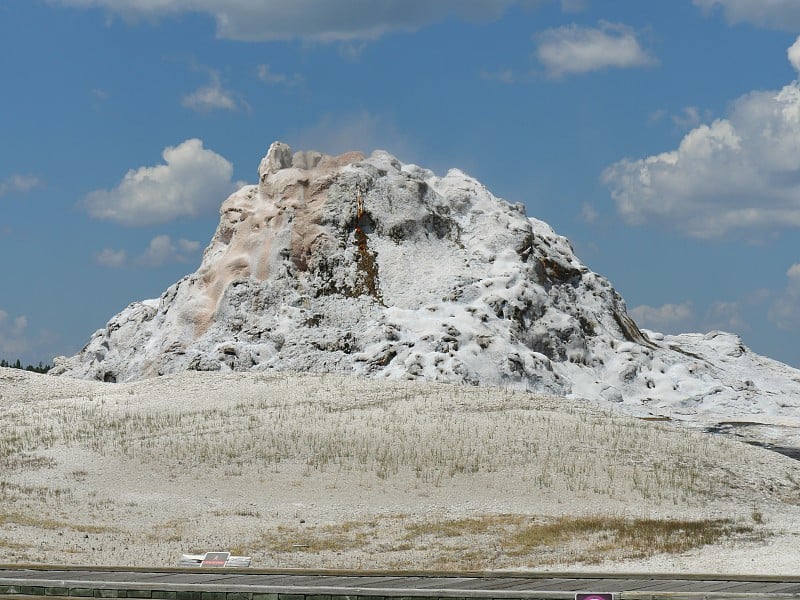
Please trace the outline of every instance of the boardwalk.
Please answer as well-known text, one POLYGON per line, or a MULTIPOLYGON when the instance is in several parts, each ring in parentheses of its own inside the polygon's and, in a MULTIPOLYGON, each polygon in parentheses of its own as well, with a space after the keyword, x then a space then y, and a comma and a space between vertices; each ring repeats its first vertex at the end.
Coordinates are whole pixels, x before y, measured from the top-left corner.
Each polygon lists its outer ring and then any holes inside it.
POLYGON ((0 566, 0 597, 18 600, 31 600, 31 596, 115 598, 141 598, 155 600, 363 600, 472 598, 537 600, 572 599, 579 592, 610 592, 621 600, 736 599, 800 598, 800 577, 660 574, 494 573, 372 572, 232 569, 158 569, 0 566))

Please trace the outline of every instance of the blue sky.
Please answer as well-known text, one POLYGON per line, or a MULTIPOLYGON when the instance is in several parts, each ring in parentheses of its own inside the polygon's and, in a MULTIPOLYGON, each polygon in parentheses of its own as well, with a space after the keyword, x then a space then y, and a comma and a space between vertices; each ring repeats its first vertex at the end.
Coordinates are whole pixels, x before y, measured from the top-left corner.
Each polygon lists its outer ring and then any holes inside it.
POLYGON ((800 43, 800 4, 795 0, 46 0, 0 0, 0 274, 0 357, 34 363, 79 350, 93 332, 131 301, 154 297, 197 266, 217 224, 219 204, 241 182, 255 182, 257 165, 273 139, 332 153, 380 148, 441 173, 455 166, 482 180, 495 195, 525 204, 530 215, 544 220, 570 239, 583 262, 612 280, 640 325, 666 332, 725 330, 739 333, 751 349, 800 367, 800 111, 800 43))

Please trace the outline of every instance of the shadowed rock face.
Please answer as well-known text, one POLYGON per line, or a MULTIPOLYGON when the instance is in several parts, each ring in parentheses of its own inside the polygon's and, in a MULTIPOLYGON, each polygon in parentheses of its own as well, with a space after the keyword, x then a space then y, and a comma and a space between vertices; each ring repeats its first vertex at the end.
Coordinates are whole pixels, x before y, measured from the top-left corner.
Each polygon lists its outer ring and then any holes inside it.
POLYGON ((666 336, 642 333, 626 313, 624 303, 606 279, 588 270, 575 256, 568 241, 543 222, 526 217, 523 207, 494 198, 480 183, 456 169, 441 177, 379 151, 367 158, 356 152, 333 157, 315 152, 293 152, 286 144, 275 142, 258 168, 258 185, 245 186, 222 203, 220 222, 198 270, 171 286, 159 299, 132 303, 95 334, 77 356, 57 359, 52 373, 110 381, 130 380, 186 370, 265 371, 276 369, 344 372, 391 379, 407 378, 517 387, 630 404, 646 413, 694 414, 721 400, 732 406, 745 397, 758 397, 774 378, 789 381, 787 394, 800 392, 797 372, 770 362, 744 350, 735 357, 724 349, 742 344, 730 334, 666 336), (735 389, 743 370, 762 369, 766 376, 748 376, 752 389, 735 389))

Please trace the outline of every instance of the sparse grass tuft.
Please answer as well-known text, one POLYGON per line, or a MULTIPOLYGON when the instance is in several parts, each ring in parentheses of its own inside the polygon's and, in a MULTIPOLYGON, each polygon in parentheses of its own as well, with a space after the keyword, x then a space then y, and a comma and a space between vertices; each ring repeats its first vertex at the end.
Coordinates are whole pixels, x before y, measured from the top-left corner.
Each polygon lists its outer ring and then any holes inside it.
POLYGON ((153 527, 151 531, 147 533, 147 539, 153 542, 179 542, 187 538, 189 529, 189 521, 185 518, 174 518, 166 521, 153 527))
POLYGON ((730 519, 695 520, 628 519, 610 516, 589 516, 585 517, 561 517, 552 522, 530 524, 506 538, 502 544, 507 547, 509 556, 524 556, 543 551, 554 550, 569 543, 582 542, 584 547, 573 556, 577 562, 599 562, 608 557, 629 558, 640 558, 662 553, 676 554, 717 542, 726 537, 752 532, 752 527, 735 525, 730 519))
MULTIPOLYGON (((170 402, 144 404, 134 385, 117 395, 50 402, 35 410, 14 403, 0 406, 4 427, 0 435, 0 464, 13 462, 41 469, 53 464, 36 453, 58 446, 78 448, 101 456, 134 459, 146 466, 190 464, 201 470, 218 469, 223 478, 236 479, 255 468, 264 475, 280 471, 284 463, 305 464, 307 474, 331 472, 370 473, 382 480, 411 475, 422 484, 442 485, 449 479, 513 470, 519 473, 521 486, 559 494, 594 494, 627 501, 665 502, 674 505, 700 505, 730 488, 730 473, 721 465, 730 462, 731 447, 706 435, 660 423, 648 423, 583 405, 507 390, 396 382, 391 383, 331 376, 281 374, 254 377, 248 393, 210 404, 190 403, 176 410, 170 402)), ((89 475, 78 468, 71 476, 81 482, 89 475)), ((795 483, 787 478, 780 489, 795 489, 795 483)))
POLYGON ((407 568, 419 565, 402 561, 401 552, 425 556, 426 565, 438 568, 478 570, 571 563, 596 564, 606 560, 645 558, 658 554, 680 554, 693 549, 731 539, 751 539, 766 535, 750 526, 725 519, 688 520, 680 519, 636 519, 604 515, 553 518, 516 514, 494 514, 467 518, 414 521, 407 515, 387 515, 362 522, 350 521, 335 525, 305 526, 282 526, 264 533, 244 546, 249 554, 263 552, 279 558, 281 564, 310 565, 306 556, 320 553, 329 556, 352 552, 372 557, 376 564, 407 568), (388 532, 400 530, 393 538, 388 532))
MULTIPOLYGON (((472 569, 507 568, 644 556, 658 552, 678 552, 725 539, 763 535, 764 515, 752 502, 797 501, 800 471, 794 464, 759 470, 752 447, 663 423, 648 423, 577 402, 509 390, 402 382, 385 382, 339 376, 278 374, 184 376, 167 392, 159 380, 94 388, 86 384, 87 393, 32 399, 17 397, 19 386, 0 384, 0 534, 37 527, 42 538, 60 543, 56 528, 91 532, 92 523, 127 524, 115 541, 117 548, 159 542, 174 551, 226 542, 265 565, 300 566, 398 566, 412 568, 435 565, 472 569), (365 517, 331 525, 298 524, 281 498, 313 503, 329 491, 334 502, 352 502, 349 486, 414 495, 434 507, 452 490, 471 490, 496 482, 509 499, 506 510, 564 513, 556 504, 564 498, 624 512, 626 506, 650 506, 655 514, 696 515, 695 507, 734 506, 738 521, 647 521, 604 516, 551 518, 526 514, 482 514, 458 508, 453 518, 435 517, 420 521, 420 511, 408 504, 411 515, 389 514, 374 516, 371 508, 355 511, 365 517), (176 503, 160 511, 149 511, 149 475, 162 488, 191 489, 189 503, 176 503), (120 494, 99 493, 90 486, 106 479, 97 465, 120 469, 120 494), (203 486, 224 487, 209 503, 203 486), (44 515, 26 522, 15 513, 44 515), (49 471, 27 476, 33 469, 55 469, 52 478, 49 471), (224 541, 216 532, 237 531, 224 541)), ((462 505, 482 510, 484 496, 477 494, 462 505)), ((302 515, 309 520, 324 518, 317 508, 302 515)), ((76 550, 65 544, 59 552, 76 550)))
POLYGON ((431 522, 411 523, 406 526, 405 539, 412 539, 424 536, 445 537, 458 537, 466 535, 483 534, 498 530, 521 525, 527 519, 522 515, 486 515, 488 516, 466 518, 431 522))
POLYGON ((41 515, 33 515, 17 513, 8 513, 4 514, 0 513, 0 526, 7 524, 24 527, 30 527, 39 529, 60 531, 71 530, 83 533, 110 533, 120 531, 116 528, 90 524, 75 524, 41 515))
POLYGON ((366 547, 369 534, 369 524, 357 525, 351 522, 349 526, 336 525, 314 526, 299 528, 291 528, 282 526, 265 533, 248 545, 252 551, 265 550, 272 552, 301 552, 308 553, 331 552, 339 552, 366 547))
POLYGON ((477 569, 555 564, 559 562, 598 563, 607 560, 644 558, 658 554, 677 554, 727 539, 754 534, 754 528, 726 519, 700 520, 634 519, 604 515, 549 518, 520 515, 488 515, 472 518, 407 524, 404 545, 418 549, 432 547, 438 548, 441 564, 447 567, 477 569), (462 548, 450 541, 455 538, 464 538, 467 544, 462 548), (471 551, 478 546, 485 549, 480 552, 471 551), (494 552, 487 552, 485 548, 495 548, 494 552))

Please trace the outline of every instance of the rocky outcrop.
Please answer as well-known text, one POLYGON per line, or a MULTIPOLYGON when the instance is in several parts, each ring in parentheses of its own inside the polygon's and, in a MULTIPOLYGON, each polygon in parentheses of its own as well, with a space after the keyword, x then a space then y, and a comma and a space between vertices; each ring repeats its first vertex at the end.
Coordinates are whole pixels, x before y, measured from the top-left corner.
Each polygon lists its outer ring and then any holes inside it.
POLYGON ((388 379, 406 378, 513 387, 617 402, 644 413, 694 414, 726 401, 746 412, 759 397, 758 409, 781 413, 796 410, 800 389, 798 372, 742 350, 735 365, 717 357, 718 346, 739 346, 736 336, 669 337, 641 332, 628 315, 623 300, 605 278, 589 270, 576 257, 568 241, 539 220, 528 218, 523 207, 495 198, 481 183, 455 169, 440 177, 418 166, 402 164, 386 152, 329 156, 314 152, 296 152, 276 141, 258 167, 259 185, 245 186, 222 203, 220 223, 197 271, 169 287, 159 299, 131 304, 94 335, 78 356, 57 359, 52 373, 108 381, 124 381, 187 370, 255 371, 282 370, 341 372, 388 379), (751 367, 763 373, 746 376, 753 388, 744 390, 737 383, 751 367), (786 384, 782 391, 767 390, 775 377, 786 384))

